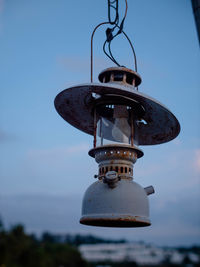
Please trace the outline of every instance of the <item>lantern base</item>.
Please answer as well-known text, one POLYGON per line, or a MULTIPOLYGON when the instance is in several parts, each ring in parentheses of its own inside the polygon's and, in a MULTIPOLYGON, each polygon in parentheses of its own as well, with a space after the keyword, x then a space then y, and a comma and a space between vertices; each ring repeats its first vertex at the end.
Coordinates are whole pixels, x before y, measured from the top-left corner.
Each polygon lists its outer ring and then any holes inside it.
POLYGON ((88 216, 84 216, 80 219, 80 223, 86 225, 94 226, 107 227, 117 227, 121 228, 136 227, 141 227, 150 226, 151 224, 149 219, 145 217, 136 216, 126 215, 114 215, 112 214, 108 215, 98 214, 100 215, 88 216))
POLYGON ((122 178, 120 181, 116 182, 115 187, 110 187, 109 184, 99 180, 89 186, 85 193, 82 204, 82 216, 79 223, 86 225, 108 227, 141 227, 150 225, 149 212, 149 206, 147 194, 146 190, 138 184, 130 179, 122 178))

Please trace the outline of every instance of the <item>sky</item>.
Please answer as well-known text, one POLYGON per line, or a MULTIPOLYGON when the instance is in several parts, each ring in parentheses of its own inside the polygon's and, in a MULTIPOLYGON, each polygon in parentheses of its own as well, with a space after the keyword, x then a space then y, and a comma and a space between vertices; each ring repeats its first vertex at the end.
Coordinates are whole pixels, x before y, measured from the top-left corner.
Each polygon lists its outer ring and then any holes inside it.
MULTIPOLYGON (((156 194, 149 196, 151 227, 126 229, 91 227, 79 224, 82 198, 87 187, 94 182, 93 176, 97 173, 97 163, 87 155, 93 143, 92 137, 67 124, 57 113, 54 107, 54 98, 61 91, 73 85, 90 82, 90 38, 95 25, 107 20, 107 1, 29 0, 8 1, 0 0, 0 174, 0 216, 7 228, 19 222, 24 224, 27 231, 39 234, 46 230, 56 233, 74 233, 91 234, 113 238, 126 238, 131 241, 143 241, 161 245, 188 245, 199 244, 200 236, 200 213, 199 209, 200 197, 200 107, 199 103, 200 95, 200 76, 199 45, 190 0, 128 0, 128 12, 123 29, 132 41, 135 48, 138 62, 138 72, 142 77, 142 83, 139 88, 140 91, 156 99, 170 109, 180 121, 181 132, 175 140, 161 145, 140 147, 144 152, 144 157, 138 160, 134 168, 135 181, 145 187, 150 185, 154 186, 156 194)), ((106 58, 102 50, 106 28, 102 27, 96 34, 94 40, 94 80, 98 82, 98 73, 105 68, 114 66, 112 62, 106 58)), ((129 45, 122 35, 113 40, 113 53, 121 64, 134 69, 133 59, 129 45)), ((120 19, 124 11, 124 2, 120 1, 120 19)))

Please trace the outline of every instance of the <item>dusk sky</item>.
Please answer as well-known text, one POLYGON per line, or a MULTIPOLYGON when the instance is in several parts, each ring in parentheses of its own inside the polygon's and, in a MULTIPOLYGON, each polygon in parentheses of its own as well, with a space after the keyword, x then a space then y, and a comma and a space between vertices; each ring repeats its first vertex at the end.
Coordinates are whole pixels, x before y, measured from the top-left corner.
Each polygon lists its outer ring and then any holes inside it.
MULTIPOLYGON (((93 177, 97 172, 98 166, 94 159, 87 154, 93 143, 93 138, 68 124, 59 116, 54 107, 54 98, 61 91, 73 85, 90 82, 90 37, 95 25, 107 20, 107 0, 86 0, 82 1, 52 0, 0 0, 0 86, 1 90, 0 105, 0 215, 6 227, 19 223, 24 224, 27 231, 39 234, 46 230, 56 233, 88 233, 111 238, 126 238, 132 241, 143 241, 161 245, 185 245, 200 244, 200 92, 200 75, 199 44, 190 0, 128 0, 128 13, 125 21, 124 30, 132 41, 136 51, 138 62, 138 71, 143 81, 138 90, 161 102, 173 112, 180 122, 181 132, 176 139, 168 143, 154 146, 140 147, 144 152, 144 156, 135 163, 134 173, 135 181, 144 186, 154 185, 156 193, 150 196, 150 216, 152 223, 151 227, 131 229, 104 228, 84 226, 79 224, 82 197, 88 186, 95 181, 93 177)), ((101 48, 105 40, 105 27, 101 27, 94 38, 94 76, 97 83, 98 72, 114 64, 106 58, 101 48)), ((113 40, 113 53, 121 64, 133 69, 134 65, 130 47, 122 35, 113 40)), ((124 1, 119 0, 121 19, 124 11, 124 1)))

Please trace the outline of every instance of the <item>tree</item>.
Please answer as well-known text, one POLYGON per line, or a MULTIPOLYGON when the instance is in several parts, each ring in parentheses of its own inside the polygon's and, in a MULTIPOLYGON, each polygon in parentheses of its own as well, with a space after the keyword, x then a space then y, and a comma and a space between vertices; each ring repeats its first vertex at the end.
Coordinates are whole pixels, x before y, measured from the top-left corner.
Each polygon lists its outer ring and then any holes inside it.
POLYGON ((51 235, 45 234, 43 240, 41 241, 36 240, 34 236, 26 234, 22 225, 18 225, 11 228, 9 232, 3 231, 0 232, 0 266, 13 267, 54 267, 58 266, 67 267, 77 267, 81 266, 84 267, 88 266, 86 262, 82 258, 78 250, 75 248, 65 244, 59 244, 55 242, 51 239, 51 235))

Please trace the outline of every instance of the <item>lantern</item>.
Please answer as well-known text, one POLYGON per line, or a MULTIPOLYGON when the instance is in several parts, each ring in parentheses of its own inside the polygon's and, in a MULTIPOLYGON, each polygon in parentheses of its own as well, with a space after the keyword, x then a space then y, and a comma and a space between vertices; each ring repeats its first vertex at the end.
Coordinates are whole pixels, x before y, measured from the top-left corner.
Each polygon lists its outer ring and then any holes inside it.
POLYGON ((143 152, 139 147, 143 145, 155 145, 170 141, 176 137, 180 131, 180 126, 178 121, 174 115, 163 105, 156 100, 138 91, 138 87, 141 82, 141 78, 137 72, 137 65, 135 51, 128 37, 123 30, 123 26, 127 10, 127 0, 125 0, 126 4, 126 9, 124 17, 119 26, 118 0, 112 1, 108 0, 109 12, 109 21, 101 23, 94 29, 91 39, 91 83, 77 85, 69 88, 59 93, 55 99, 55 107, 57 111, 63 119, 78 129, 93 136, 93 148, 89 151, 89 155, 94 158, 98 165, 98 174, 93 176, 97 179, 86 191, 83 199, 82 208, 82 215, 79 222, 86 225, 114 227, 137 227, 150 225, 148 195, 154 193, 154 188, 151 186, 144 188, 134 181, 133 168, 136 161, 143 156, 143 152), (99 83, 93 83, 93 37, 96 30, 101 26, 106 24, 114 25, 113 28, 108 28, 106 31, 107 38, 103 46, 104 53, 119 67, 107 68, 99 74, 99 83), (135 64, 135 71, 119 65, 112 54, 110 46, 111 41, 120 33, 124 35, 128 41, 133 51, 135 64), (110 8, 114 8, 116 12, 115 20, 111 21, 110 14, 110 8), (104 50, 107 42, 109 49, 109 54, 104 50), (115 29, 119 29, 115 36, 113 33, 115 29))
POLYGON ((149 212, 148 195, 154 192, 153 186, 143 188, 133 180, 133 166, 137 159, 142 157, 143 153, 139 146, 160 144, 174 139, 178 134, 180 130, 179 124, 175 116, 164 106, 154 99, 136 90, 136 88, 141 82, 141 78, 135 71, 122 67, 113 67, 102 71, 99 75, 99 79, 100 83, 81 84, 67 89, 58 94, 55 100, 55 105, 56 109, 61 116, 65 120, 80 130, 92 135, 94 139, 93 147, 89 152, 89 156, 94 157, 99 166, 98 174, 94 177, 98 179, 87 190, 83 199, 81 223, 87 225, 121 227, 131 227, 146 226, 150 225, 149 212))

